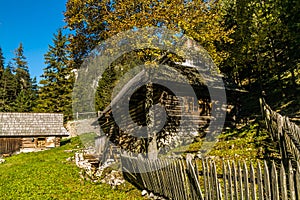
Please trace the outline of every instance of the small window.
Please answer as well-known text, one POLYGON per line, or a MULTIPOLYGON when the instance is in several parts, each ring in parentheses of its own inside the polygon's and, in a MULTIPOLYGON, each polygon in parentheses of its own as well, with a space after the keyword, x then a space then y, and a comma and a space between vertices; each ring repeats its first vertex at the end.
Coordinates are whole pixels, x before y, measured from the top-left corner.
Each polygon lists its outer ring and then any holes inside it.
POLYGON ((37 138, 37 146, 38 148, 42 148, 45 147, 46 139, 47 138, 37 138))

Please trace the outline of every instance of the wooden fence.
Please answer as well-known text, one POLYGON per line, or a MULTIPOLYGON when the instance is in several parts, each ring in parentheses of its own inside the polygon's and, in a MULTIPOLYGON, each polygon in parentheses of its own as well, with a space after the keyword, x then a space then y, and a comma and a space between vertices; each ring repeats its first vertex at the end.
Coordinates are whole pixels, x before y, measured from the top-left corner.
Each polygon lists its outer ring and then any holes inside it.
POLYGON ((290 121, 288 117, 284 116, 282 116, 276 112, 271 109, 269 105, 267 105, 264 99, 260 99, 261 109, 263 117, 265 120, 268 131, 270 132, 274 141, 278 142, 281 155, 283 160, 287 160, 291 158, 297 160, 295 161, 300 161, 300 128, 294 123, 290 121))
POLYGON ((288 117, 282 116, 274 111, 266 104, 264 99, 260 99, 263 116, 266 122, 267 128, 275 142, 277 140, 283 160, 280 164, 273 161, 261 161, 251 162, 246 160, 240 161, 231 161, 215 160, 207 158, 197 158, 193 159, 189 156, 185 159, 168 159, 168 158, 153 160, 146 159, 141 156, 137 157, 133 157, 128 155, 121 155, 121 160, 124 178, 141 189, 145 189, 158 195, 170 199, 180 199, 221 200, 226 199, 235 200, 241 199, 264 200, 285 200, 289 199, 294 200, 300 199, 300 130, 298 126, 292 122, 290 122, 288 117), (291 161, 290 157, 294 158, 291 161))
POLYGON ((300 164, 298 161, 296 168, 293 168, 290 161, 287 168, 282 164, 277 165, 273 162, 267 163, 265 160, 262 164, 258 162, 254 164, 248 162, 220 161, 209 159, 167 159, 151 160, 142 158, 132 157, 122 155, 121 158, 123 172, 125 179, 132 183, 140 189, 145 189, 158 195, 170 199, 183 199, 218 200, 225 199, 236 200, 241 199, 277 200, 281 199, 285 200, 289 199, 293 200, 300 199, 300 164))

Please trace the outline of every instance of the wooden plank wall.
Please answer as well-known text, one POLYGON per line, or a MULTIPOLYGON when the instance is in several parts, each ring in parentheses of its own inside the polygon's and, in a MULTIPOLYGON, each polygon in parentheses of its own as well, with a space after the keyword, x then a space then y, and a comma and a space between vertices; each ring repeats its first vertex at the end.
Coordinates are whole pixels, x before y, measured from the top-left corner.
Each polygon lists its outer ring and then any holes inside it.
POLYGON ((298 161, 296 168, 293 168, 291 163, 286 167, 282 164, 277 165, 273 162, 268 163, 266 160, 260 164, 259 162, 255 165, 250 162, 242 161, 238 162, 234 161, 227 161, 217 162, 210 159, 176 160, 168 159, 152 160, 134 157, 130 157, 122 155, 121 158, 123 172, 125 179, 132 183, 141 189, 145 189, 157 195, 165 197, 169 199, 176 199, 180 200, 191 199, 219 200, 224 199, 236 200, 240 199, 253 200, 259 199, 266 200, 292 199, 293 200, 300 199, 300 164, 298 161))
POLYGON ((21 142, 21 138, 0 138, 0 154, 9 154, 20 150, 21 142))

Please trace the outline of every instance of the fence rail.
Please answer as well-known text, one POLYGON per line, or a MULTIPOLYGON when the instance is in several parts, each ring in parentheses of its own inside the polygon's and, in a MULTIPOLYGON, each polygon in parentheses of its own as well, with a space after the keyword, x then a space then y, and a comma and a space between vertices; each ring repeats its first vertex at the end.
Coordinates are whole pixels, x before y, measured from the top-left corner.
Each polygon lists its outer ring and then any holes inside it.
POLYGON ((281 155, 283 159, 284 160, 293 159, 299 162, 300 158, 300 128, 294 123, 290 121, 288 117, 280 115, 280 114, 272 110, 268 104, 267 105, 264 99, 260 99, 261 109, 263 117, 265 120, 268 131, 271 133, 272 137, 273 140, 279 143, 279 147, 281 155))
POLYGON ((145 189, 161 196, 171 199, 191 199, 212 200, 231 199, 229 200, 246 199, 250 199, 254 200, 259 199, 268 200, 291 199, 293 200, 300 199, 300 164, 299 161, 294 169, 290 161, 287 167, 282 164, 269 163, 265 161, 261 163, 257 162, 255 165, 245 161, 240 162, 232 161, 217 161, 210 159, 167 159, 151 160, 142 158, 132 157, 122 155, 121 158, 124 177, 129 181, 141 189, 145 189))

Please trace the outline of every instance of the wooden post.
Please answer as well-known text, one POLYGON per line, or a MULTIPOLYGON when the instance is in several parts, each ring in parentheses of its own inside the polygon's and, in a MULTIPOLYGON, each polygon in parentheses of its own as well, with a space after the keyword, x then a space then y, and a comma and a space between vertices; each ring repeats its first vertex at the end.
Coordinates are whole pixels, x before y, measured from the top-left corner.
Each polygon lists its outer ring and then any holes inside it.
POLYGON ((258 199, 260 200, 264 200, 263 185, 263 179, 261 167, 259 162, 258 160, 257 167, 257 178, 258 182, 257 180, 258 184, 258 199))
POLYGON ((267 164, 267 163, 264 159, 264 182, 265 190, 266 200, 272 200, 271 195, 270 181, 269 174, 269 170, 267 164))
POLYGON ((260 107, 262 115, 262 119, 264 119, 265 115, 264 117, 264 104, 263 106, 264 99, 263 98, 259 98, 260 107))
POLYGON ((248 200, 250 199, 249 188, 248 173, 248 171, 247 166, 245 161, 244 160, 243 169, 244 180, 245 194, 245 199, 248 200))
POLYGON ((272 192, 272 197, 273 195, 272 199, 275 200, 279 200, 279 196, 280 196, 279 192, 278 183, 278 177, 276 167, 274 161, 272 161, 271 176, 271 178, 272 182, 271 180, 272 192))
POLYGON ((242 167, 240 161, 238 161, 238 170, 239 184, 240 195, 240 199, 244 199, 243 186, 243 180, 242 167))
POLYGON ((157 159, 158 154, 157 141, 156 133, 154 133, 154 113, 153 109, 151 109, 153 105, 153 93, 154 87, 153 89, 153 84, 151 81, 151 73, 150 75, 148 71, 147 74, 146 74, 149 79, 149 81, 146 85, 146 101, 145 99, 146 116, 147 131, 148 139, 148 146, 147 148, 148 158, 151 160, 157 159))
POLYGON ((291 161, 289 161, 288 168, 288 178, 289 186, 290 194, 290 198, 288 199, 295 200, 296 200, 295 190, 294 181, 294 173, 291 161))
POLYGON ((223 177, 224 191, 224 199, 227 200, 228 199, 227 186, 227 174, 226 165, 224 161, 225 160, 222 160, 223 172, 223 177))
POLYGON ((252 162, 250 162, 250 177, 251 183, 250 181, 251 192, 252 196, 251 194, 252 200, 256 200, 257 199, 256 190, 256 185, 255 172, 252 162))
POLYGON ((296 191, 297 199, 300 199, 300 164, 298 160, 297 162, 296 177, 295 175, 296 179, 296 187, 297 185, 296 191))
POLYGON ((232 164, 233 179, 234 191, 235 195, 235 199, 238 200, 239 198, 238 184, 237 179, 238 174, 237 173, 236 166, 234 161, 233 159, 232 164))

